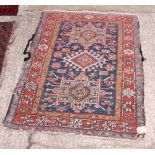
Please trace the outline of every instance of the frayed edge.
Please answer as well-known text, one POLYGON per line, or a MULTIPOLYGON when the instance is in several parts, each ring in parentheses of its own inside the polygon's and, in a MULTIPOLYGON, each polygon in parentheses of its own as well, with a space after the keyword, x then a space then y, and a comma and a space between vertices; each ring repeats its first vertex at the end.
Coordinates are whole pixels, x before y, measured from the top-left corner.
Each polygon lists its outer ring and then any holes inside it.
POLYGON ((137 133, 140 134, 145 134, 146 132, 146 127, 144 126, 140 126, 142 127, 137 127, 137 133))
MULTIPOLYGON (((21 84, 25 83, 22 81, 25 81, 25 76, 26 76, 28 72, 27 67, 28 66, 30 65, 32 60, 30 58, 29 61, 24 62, 22 66, 22 72, 21 72, 19 77, 18 80, 18 81, 13 91, 13 92, 9 106, 4 119, 3 122, 3 126, 8 128, 9 127, 11 131, 11 127, 10 127, 7 125, 5 125, 6 120, 9 114, 12 113, 11 108, 9 107, 14 106, 15 106, 15 104, 11 102, 14 102, 12 101, 15 96, 15 95, 19 95, 19 90, 23 89, 22 88, 22 85, 21 84), (26 73, 25 71, 26 68, 26 73), (16 90, 19 89, 18 91, 16 90)), ((29 50, 29 51, 33 56, 34 52, 34 51, 36 47, 36 45, 38 45, 40 38, 40 34, 38 33, 37 32, 43 29, 43 25, 45 21, 44 21, 45 19, 44 14, 43 12, 40 18, 40 21, 36 29, 34 34, 36 34, 35 37, 30 45, 29 50)), ((22 128, 18 130, 23 130, 22 128)), ((13 127, 12 130, 14 130, 13 127)))
MULTIPOLYGON (((72 8, 68 10, 61 9, 63 10, 59 9, 54 9, 48 10, 50 9, 44 9, 43 12, 48 13, 79 13, 88 14, 86 13, 92 14, 96 14, 100 15, 98 14, 107 15, 114 15, 123 16, 121 17, 125 16, 129 16, 138 17, 134 14, 136 13, 124 12, 119 11, 121 12, 115 11, 100 11, 86 10, 81 10, 77 8, 78 9, 74 9, 72 8)), ((38 12, 42 12, 40 11, 35 11, 38 12)))

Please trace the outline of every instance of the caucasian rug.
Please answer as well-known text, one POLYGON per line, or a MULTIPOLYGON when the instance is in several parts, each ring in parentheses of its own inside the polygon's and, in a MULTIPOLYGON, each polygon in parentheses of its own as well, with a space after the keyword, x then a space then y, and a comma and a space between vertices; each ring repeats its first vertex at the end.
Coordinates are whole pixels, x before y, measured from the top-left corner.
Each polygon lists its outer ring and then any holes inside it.
POLYGON ((13 22, 0 22, 0 73, 1 73, 3 65, 4 59, 8 44, 9 44, 9 41, 11 34, 13 26, 13 22))
POLYGON ((145 132, 144 110, 143 97, 143 78, 142 57, 140 51, 139 24, 136 16, 128 15, 107 14, 97 13, 63 12, 50 11, 52 12, 44 12, 31 47, 29 50, 31 57, 24 65, 22 74, 12 96, 11 102, 4 124, 10 128, 18 129, 33 130, 59 132, 65 132, 78 133, 86 135, 119 137, 136 139, 137 137, 145 132))

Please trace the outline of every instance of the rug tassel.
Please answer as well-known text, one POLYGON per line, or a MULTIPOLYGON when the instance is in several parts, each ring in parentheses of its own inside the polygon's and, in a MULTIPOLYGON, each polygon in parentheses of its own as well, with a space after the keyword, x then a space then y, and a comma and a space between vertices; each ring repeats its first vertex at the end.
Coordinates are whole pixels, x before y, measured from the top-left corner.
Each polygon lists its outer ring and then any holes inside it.
POLYGON ((34 33, 30 39, 29 39, 27 44, 23 53, 25 56, 27 54, 28 55, 25 59, 24 57, 24 61, 28 61, 30 59, 31 55, 28 51, 27 53, 27 50, 31 41, 32 41, 35 35, 34 33))
POLYGON ((28 147, 27 145, 26 149, 30 149, 31 148, 33 144, 32 139, 32 137, 35 131, 33 130, 32 130, 28 138, 28 147))
POLYGON ((146 133, 146 127, 144 126, 139 127, 137 128, 137 132, 136 139, 139 138, 139 139, 144 138, 144 137, 146 133))

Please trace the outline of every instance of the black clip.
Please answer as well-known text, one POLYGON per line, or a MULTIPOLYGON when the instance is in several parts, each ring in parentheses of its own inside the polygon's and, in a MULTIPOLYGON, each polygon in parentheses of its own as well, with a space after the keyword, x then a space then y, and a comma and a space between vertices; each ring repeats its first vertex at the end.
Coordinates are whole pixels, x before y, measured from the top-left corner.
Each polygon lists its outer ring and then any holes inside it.
POLYGON ((28 61, 30 59, 31 55, 28 51, 27 53, 27 50, 31 41, 32 41, 35 35, 34 33, 30 39, 29 39, 27 44, 23 53, 25 56, 27 54, 28 55, 25 59, 24 57, 24 61, 28 61))
POLYGON ((141 47, 141 43, 140 46, 140 53, 142 57, 141 61, 142 59, 142 62, 146 60, 143 56, 142 50, 141 47))

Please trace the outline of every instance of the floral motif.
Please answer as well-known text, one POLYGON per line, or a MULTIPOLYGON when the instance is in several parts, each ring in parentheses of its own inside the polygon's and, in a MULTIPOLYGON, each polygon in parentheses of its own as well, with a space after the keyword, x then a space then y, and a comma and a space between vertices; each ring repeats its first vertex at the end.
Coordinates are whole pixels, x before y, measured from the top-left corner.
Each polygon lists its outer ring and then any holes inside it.
POLYGON ((40 125, 47 125, 49 121, 47 117, 43 116, 38 116, 38 118, 36 120, 37 124, 40 125))
POLYGON ((108 64, 106 67, 107 70, 109 71, 113 71, 114 69, 114 65, 108 64))
POLYGON ((125 54, 130 55, 134 54, 135 53, 131 50, 128 49, 124 51, 125 54))
POLYGON ((108 60, 112 60, 116 59, 116 54, 111 53, 108 58, 110 59, 108 60))
POLYGON ((130 74, 134 72, 133 68, 129 67, 128 67, 124 69, 125 73, 130 74))
POLYGON ((128 88, 123 90, 123 95, 128 97, 128 98, 132 97, 135 93, 132 89, 128 88))
POLYGON ((60 52, 56 52, 55 54, 54 52, 54 57, 58 58, 62 58, 62 53, 60 52))
POLYGON ((85 18, 89 19, 93 19, 95 17, 91 15, 86 15, 85 18))
POLYGON ((81 128, 82 124, 82 121, 77 119, 71 119, 70 123, 70 127, 73 128, 81 128))
POLYGON ((33 82, 28 82, 25 84, 25 88, 30 91, 34 91, 36 88, 36 84, 33 82))
POLYGON ((60 66, 61 66, 59 62, 55 62, 54 64, 53 62, 51 66, 55 69, 60 68, 60 66))
POLYGON ((38 49, 43 50, 47 50, 48 49, 48 45, 44 44, 42 44, 38 46, 38 49))
POLYGON ((70 53, 70 49, 68 48, 64 48, 63 47, 62 52, 66 53, 70 53))

